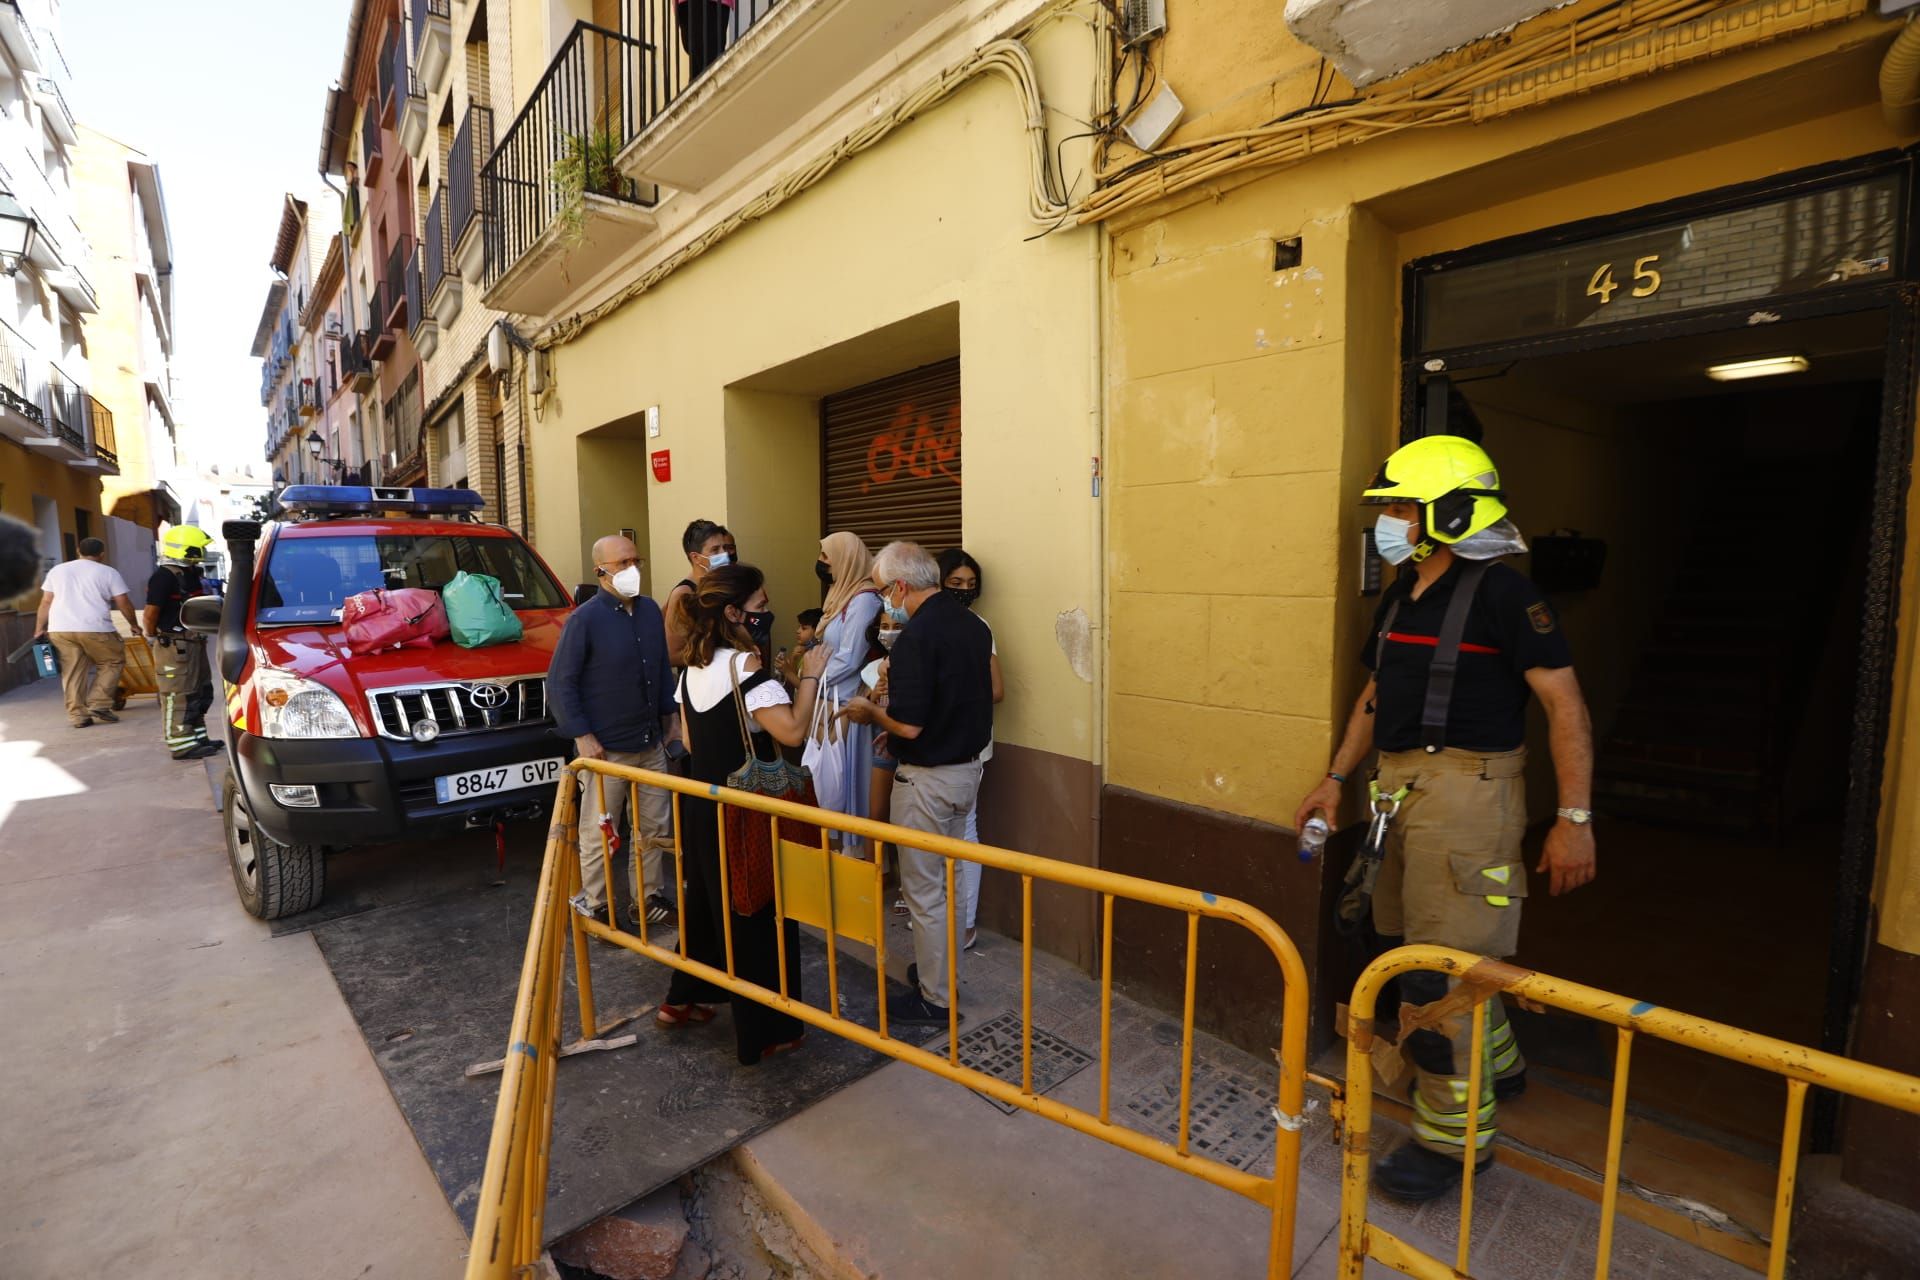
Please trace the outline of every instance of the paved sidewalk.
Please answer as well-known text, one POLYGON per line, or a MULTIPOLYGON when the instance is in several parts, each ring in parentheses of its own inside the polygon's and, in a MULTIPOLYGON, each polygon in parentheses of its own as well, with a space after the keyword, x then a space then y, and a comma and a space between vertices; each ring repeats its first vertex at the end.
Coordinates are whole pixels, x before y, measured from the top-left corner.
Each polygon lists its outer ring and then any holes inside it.
MULTIPOLYGON (((977 1280, 981 1276, 1083 1280, 1264 1276, 1267 1212, 1248 1200, 1032 1115, 1005 1115, 977 1095, 904 1063, 895 1063, 745 1144, 748 1153, 856 1270, 883 1280, 977 1280)), ((1477 1178, 1472 1274, 1479 1280, 1580 1280, 1593 1274, 1599 1210, 1592 1202, 1501 1166, 1477 1178)), ((1265 1174, 1272 1172, 1274 1065, 1203 1034, 1195 1051, 1193 1143, 1230 1163, 1265 1174)), ((1115 993, 1111 1112, 1122 1124, 1170 1138, 1178 1101, 1179 1022, 1115 993)), ((1035 1027, 1058 1038, 1063 1069, 1082 1051, 1090 1060, 1048 1095, 1089 1110, 1098 1110, 1099 984, 1060 960, 1035 953, 1035 1027)), ((1293 1276, 1330 1278, 1336 1271, 1339 1157, 1326 1107, 1313 1108, 1303 1139, 1293 1276)), ((1616 1223, 1612 1276, 1666 1280, 1732 1280, 1750 1271, 1622 1217, 1616 1223)), ((1021 1008, 1019 943, 985 933, 962 969, 963 1059, 969 1058, 968 1033, 1021 1008)), ((1384 1228, 1451 1264, 1457 1228, 1457 1195, 1415 1209, 1375 1196, 1372 1214, 1384 1228)), ((890 970, 903 980, 912 936, 896 921, 888 937, 890 970)), ((1403 1141, 1405 1128, 1376 1115, 1375 1156, 1403 1141)), ((1011 1019, 987 1030, 1003 1029, 1018 1080, 1019 1023, 1011 1019)), ((1036 1083, 1049 1056, 1036 1052, 1036 1083)), ((1368 1276, 1392 1274, 1369 1263, 1368 1276)))
POLYGON ((236 903, 205 770, 166 758, 154 702, 136 699, 118 724, 69 729, 55 682, 40 681, 0 697, 0 1008, 6 1009, 10 1046, 0 1071, 0 1276, 332 1280, 454 1277, 463 1271, 466 1241, 380 1077, 314 943, 304 933, 275 940, 236 903))

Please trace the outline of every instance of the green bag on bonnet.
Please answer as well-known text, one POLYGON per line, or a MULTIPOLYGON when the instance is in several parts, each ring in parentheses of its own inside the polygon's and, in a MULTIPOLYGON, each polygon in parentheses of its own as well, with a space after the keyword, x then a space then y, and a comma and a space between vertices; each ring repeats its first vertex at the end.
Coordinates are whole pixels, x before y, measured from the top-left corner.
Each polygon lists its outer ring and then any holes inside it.
POLYGON ((506 603, 499 581, 491 576, 460 571, 441 589, 452 640, 461 647, 474 648, 519 641, 523 634, 522 624, 513 609, 506 603))

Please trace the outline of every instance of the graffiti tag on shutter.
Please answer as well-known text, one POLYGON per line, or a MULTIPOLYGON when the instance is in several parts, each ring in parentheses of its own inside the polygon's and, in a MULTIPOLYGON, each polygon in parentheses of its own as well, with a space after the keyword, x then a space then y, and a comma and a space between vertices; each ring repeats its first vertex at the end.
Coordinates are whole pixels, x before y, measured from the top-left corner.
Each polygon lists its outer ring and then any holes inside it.
POLYGON ((944 423, 936 421, 934 413, 923 411, 910 401, 900 405, 888 427, 872 436, 867 452, 867 479, 862 485, 863 494, 875 487, 891 484, 903 475, 920 480, 948 479, 957 486, 962 482, 959 467, 961 439, 960 407, 957 403, 948 408, 944 423))

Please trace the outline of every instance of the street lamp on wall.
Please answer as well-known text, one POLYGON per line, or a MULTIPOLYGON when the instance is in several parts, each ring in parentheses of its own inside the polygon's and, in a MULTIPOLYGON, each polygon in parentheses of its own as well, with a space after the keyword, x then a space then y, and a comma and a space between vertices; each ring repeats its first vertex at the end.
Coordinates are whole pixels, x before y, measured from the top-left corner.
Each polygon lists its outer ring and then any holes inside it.
POLYGON ((346 465, 343 461, 325 456, 325 441, 316 429, 309 432, 306 442, 309 455, 316 464, 323 463, 332 466, 336 483, 346 470, 346 465))
POLYGON ((0 272, 8 276, 14 275, 30 250, 36 231, 36 221, 8 192, 0 190, 0 272))

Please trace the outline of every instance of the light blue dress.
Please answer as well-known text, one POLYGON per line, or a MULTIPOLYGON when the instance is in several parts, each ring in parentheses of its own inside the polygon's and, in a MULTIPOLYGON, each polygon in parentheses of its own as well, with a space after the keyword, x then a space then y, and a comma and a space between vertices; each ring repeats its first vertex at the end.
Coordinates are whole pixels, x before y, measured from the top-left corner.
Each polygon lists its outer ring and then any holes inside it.
MULTIPOLYGON (((829 648, 830 656, 821 681, 822 694, 836 696, 843 705, 861 692, 861 673, 868 650, 867 634, 882 607, 876 592, 865 592, 855 597, 835 617, 823 620, 820 642, 829 648)), ((846 721, 845 727, 852 760, 870 765, 875 731, 873 726, 846 721)), ((850 816, 868 817, 870 794, 866 770, 856 768, 856 784, 850 788, 850 801, 846 811, 850 816)))

